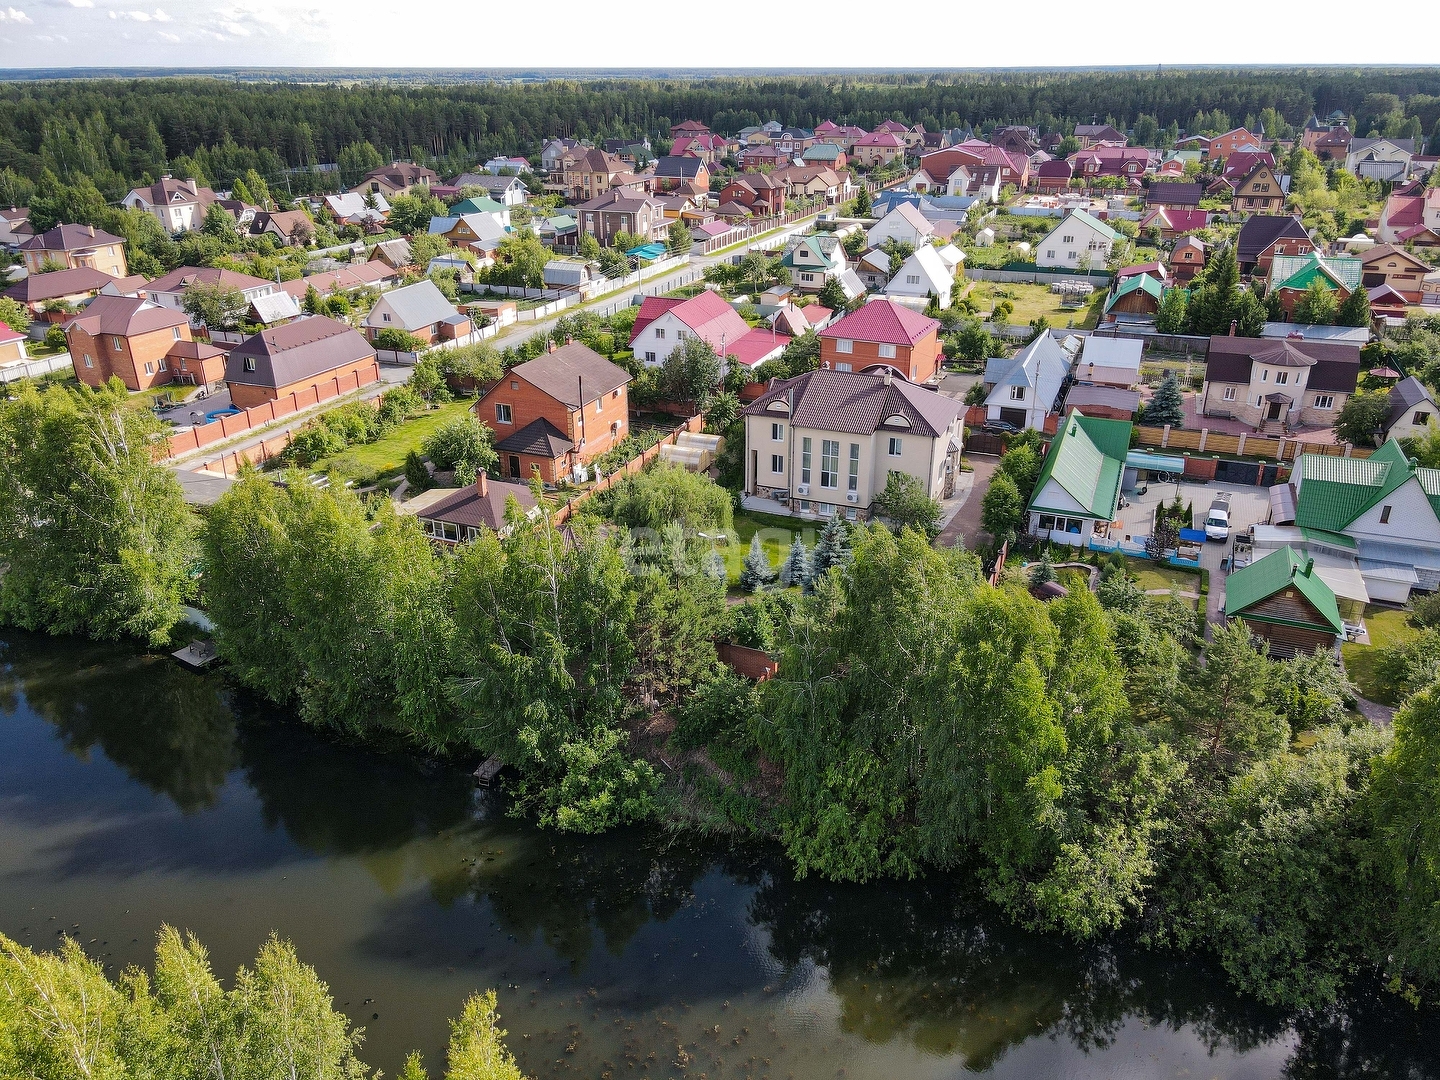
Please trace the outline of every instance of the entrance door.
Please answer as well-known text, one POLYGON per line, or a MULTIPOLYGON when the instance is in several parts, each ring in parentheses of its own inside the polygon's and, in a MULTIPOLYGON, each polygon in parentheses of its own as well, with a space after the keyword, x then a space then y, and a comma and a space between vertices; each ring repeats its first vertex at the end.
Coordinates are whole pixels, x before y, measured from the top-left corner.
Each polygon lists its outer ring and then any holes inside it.
POLYGON ((1269 408, 1267 416, 1267 420, 1271 421, 1275 421, 1281 418, 1283 403, 1277 401, 1269 403, 1269 408))
POLYGON ((521 475, 520 458, 516 455, 509 455, 509 464, 510 476, 514 479, 519 479, 521 475))

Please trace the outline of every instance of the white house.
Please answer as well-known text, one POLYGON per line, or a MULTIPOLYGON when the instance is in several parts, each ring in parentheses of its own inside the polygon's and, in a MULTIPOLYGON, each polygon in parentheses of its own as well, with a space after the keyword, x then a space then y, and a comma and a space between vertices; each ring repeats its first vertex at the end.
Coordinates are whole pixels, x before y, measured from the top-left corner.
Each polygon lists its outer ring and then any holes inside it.
POLYGON ((1059 267, 1071 269, 1090 267, 1103 270, 1115 243, 1121 239, 1121 235, 1083 210, 1075 210, 1066 217, 1037 245, 1035 262, 1038 267, 1059 267))
POLYGON ((687 300, 664 297, 647 297, 640 307, 632 333, 631 344, 634 355, 648 366, 660 366, 689 337, 697 337, 707 342, 722 360, 735 362, 751 369, 782 353, 790 338, 773 330, 753 328, 717 293, 707 290, 687 300))
POLYGON ((1045 333, 1010 358, 993 358, 987 361, 983 380, 987 396, 985 402, 987 420, 1007 423, 1018 429, 1043 430, 1046 416, 1053 410, 1070 368, 1070 358, 1050 333, 1045 333))
POLYGON ((253 307, 256 301, 282 291, 279 284, 241 273, 219 268, 181 267, 143 287, 147 298, 158 305, 176 310, 183 310, 185 293, 192 287, 198 285, 211 286, 240 292, 248 304, 253 307))
POLYGON ((867 243, 872 247, 879 247, 888 239, 917 248, 929 243, 934 234, 934 226, 911 202, 900 202, 867 232, 867 243))
POLYGON ((139 209, 155 217, 168 232, 175 233, 198 230, 203 223, 208 208, 218 200, 213 189, 199 185, 195 179, 177 180, 167 174, 150 186, 131 190, 122 201, 123 207, 139 209))
POLYGON ((928 244, 916 249, 901 265, 885 289, 885 297, 912 307, 924 307, 931 295, 935 296, 941 308, 949 306, 954 275, 937 248, 928 244))

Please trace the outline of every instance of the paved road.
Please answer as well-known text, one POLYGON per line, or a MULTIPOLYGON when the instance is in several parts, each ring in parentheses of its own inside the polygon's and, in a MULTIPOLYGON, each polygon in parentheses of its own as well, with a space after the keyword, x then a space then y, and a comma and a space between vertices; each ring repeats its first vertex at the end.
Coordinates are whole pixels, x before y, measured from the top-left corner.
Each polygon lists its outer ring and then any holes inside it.
POLYGON ((942 547, 951 547, 961 542, 967 548, 975 548, 982 533, 980 526, 981 503, 985 492, 998 465, 999 458, 984 456, 966 456, 964 460, 974 468, 973 481, 968 494, 961 506, 936 539, 936 545, 942 547))

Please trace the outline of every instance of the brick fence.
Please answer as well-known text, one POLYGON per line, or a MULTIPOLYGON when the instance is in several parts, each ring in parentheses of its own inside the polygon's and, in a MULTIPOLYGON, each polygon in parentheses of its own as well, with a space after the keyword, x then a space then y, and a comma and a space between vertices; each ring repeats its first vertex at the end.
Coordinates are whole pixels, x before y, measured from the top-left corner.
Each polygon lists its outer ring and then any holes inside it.
POLYGON ((1243 433, 1237 436, 1202 430, 1198 431, 1137 425, 1135 429, 1139 445, 1150 447, 1244 457, 1271 458, 1278 462, 1297 460, 1300 455, 1310 453, 1350 457, 1368 457, 1373 451, 1347 444, 1315 443, 1296 438, 1271 438, 1243 433))
POLYGON ((556 525, 563 524, 573 516, 578 506, 595 495, 608 489, 624 477, 640 472, 650 463, 658 458, 664 445, 676 443, 682 434, 688 432, 693 433, 701 431, 704 426, 704 416, 696 415, 676 427, 652 447, 628 461, 621 467, 612 472, 557 510, 552 518, 556 525))

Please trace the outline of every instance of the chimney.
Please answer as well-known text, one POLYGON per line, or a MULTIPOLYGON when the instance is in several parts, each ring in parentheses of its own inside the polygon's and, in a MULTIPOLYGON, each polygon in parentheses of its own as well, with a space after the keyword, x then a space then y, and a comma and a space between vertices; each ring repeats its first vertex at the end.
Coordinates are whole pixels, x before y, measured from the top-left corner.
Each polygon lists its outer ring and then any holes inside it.
POLYGON ((483 469, 478 471, 475 486, 476 491, 479 496, 484 497, 488 494, 488 475, 483 469))
POLYGON ((1236 336, 1238 324, 1238 321, 1232 319, 1229 330, 1228 336, 1232 337, 1236 336))
POLYGON ((547 340, 547 351, 550 353, 554 353, 557 347, 553 339, 547 340))
POLYGON ((1304 576, 1309 577, 1312 575, 1314 568, 1314 559, 1312 557, 1307 559, 1303 571, 1304 576))
POLYGON ((893 370, 890 366, 886 365, 883 374, 884 385, 888 387, 892 384, 893 376, 893 370))
POLYGON ((88 225, 88 235, 93 238, 95 235, 95 227, 92 225, 88 225))

